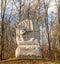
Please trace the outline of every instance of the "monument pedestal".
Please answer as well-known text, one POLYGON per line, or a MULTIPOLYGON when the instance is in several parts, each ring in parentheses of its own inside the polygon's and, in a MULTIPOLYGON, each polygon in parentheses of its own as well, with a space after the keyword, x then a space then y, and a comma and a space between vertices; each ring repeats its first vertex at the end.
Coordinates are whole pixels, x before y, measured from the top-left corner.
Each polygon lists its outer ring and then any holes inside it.
POLYGON ((27 41, 21 42, 19 46, 17 47, 15 55, 17 59, 18 58, 21 56, 40 56, 41 57, 42 56, 41 51, 41 49, 39 44, 36 40, 34 41, 27 41))

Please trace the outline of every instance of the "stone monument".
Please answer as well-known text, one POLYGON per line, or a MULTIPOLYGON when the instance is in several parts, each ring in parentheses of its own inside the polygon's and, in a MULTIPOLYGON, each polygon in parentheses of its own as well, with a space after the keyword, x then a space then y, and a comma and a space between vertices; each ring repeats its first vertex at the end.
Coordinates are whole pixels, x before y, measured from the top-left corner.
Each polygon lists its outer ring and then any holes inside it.
POLYGON ((16 49, 15 54, 16 58, 19 58, 21 56, 29 56, 27 55, 32 56, 40 56, 41 57, 42 56, 41 51, 40 45, 39 42, 39 37, 38 24, 37 23, 27 19, 23 21, 18 24, 17 23, 16 33, 16 37, 17 45, 18 45, 16 49))

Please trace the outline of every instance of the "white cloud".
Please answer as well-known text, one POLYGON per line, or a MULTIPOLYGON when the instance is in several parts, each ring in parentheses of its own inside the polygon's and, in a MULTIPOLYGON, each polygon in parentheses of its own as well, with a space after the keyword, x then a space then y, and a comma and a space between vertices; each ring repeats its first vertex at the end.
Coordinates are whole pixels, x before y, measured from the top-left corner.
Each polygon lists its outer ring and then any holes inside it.
POLYGON ((51 7, 48 9, 48 14, 52 11, 55 13, 57 13, 57 7, 55 6, 51 7))
POLYGON ((57 13, 57 6, 55 0, 51 0, 48 11, 48 15, 52 10, 54 13, 57 13))

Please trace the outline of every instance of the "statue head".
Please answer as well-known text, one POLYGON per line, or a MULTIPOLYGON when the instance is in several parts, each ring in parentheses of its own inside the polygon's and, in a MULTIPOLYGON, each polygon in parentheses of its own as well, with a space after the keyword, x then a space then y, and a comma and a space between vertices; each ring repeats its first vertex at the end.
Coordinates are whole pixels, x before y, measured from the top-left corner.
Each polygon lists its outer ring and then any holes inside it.
POLYGON ((26 30, 24 29, 20 29, 20 35, 24 35, 26 32, 26 30))

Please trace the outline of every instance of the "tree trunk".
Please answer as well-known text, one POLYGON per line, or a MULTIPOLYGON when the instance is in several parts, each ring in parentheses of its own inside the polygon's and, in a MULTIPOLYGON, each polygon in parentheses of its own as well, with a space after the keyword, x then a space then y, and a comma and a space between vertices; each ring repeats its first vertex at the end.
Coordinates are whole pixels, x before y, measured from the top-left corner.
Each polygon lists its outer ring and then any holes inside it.
POLYGON ((51 50, 50 39, 49 29, 48 18, 48 8, 49 7, 45 6, 45 19, 46 29, 48 40, 49 48, 49 52, 51 50))
POLYGON ((4 43, 4 18, 5 14, 6 4, 7 0, 1 0, 1 19, 2 17, 1 29, 2 36, 1 37, 1 58, 0 59, 2 59, 3 55, 4 43))
POLYGON ((60 25, 60 6, 59 4, 58 11, 58 19, 60 25))
MULTIPOLYGON (((60 4, 58 5, 58 22, 59 22, 59 27, 60 27, 60 4)), ((60 43, 60 35, 58 35, 58 38, 59 38, 59 43, 60 43)), ((60 44, 59 45, 60 45, 60 44)))

